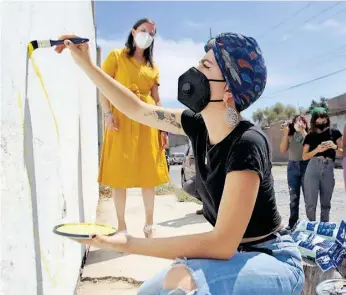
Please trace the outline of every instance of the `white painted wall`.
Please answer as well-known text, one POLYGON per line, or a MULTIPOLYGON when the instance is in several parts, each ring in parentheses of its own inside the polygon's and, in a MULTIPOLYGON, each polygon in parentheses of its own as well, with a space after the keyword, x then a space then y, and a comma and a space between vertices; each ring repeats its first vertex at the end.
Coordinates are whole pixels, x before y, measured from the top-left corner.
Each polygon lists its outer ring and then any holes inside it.
POLYGON ((39 49, 34 52, 34 58, 41 72, 60 131, 60 144, 59 146, 53 119, 41 86, 30 62, 26 73, 26 53, 28 41, 39 39, 53 39, 64 33, 74 32, 91 40, 91 53, 96 62, 95 32, 92 11, 92 3, 88 1, 66 2, 44 2, 17 2, 3 3, 2 9, 1 72, 1 248, 2 294, 11 295, 69 295, 74 293, 82 258, 83 250, 79 244, 53 234, 52 230, 55 225, 68 221, 94 221, 98 196, 97 172, 98 168, 96 89, 88 78, 74 64, 68 52, 58 56, 52 49, 39 49), (63 203, 60 190, 62 190, 67 203, 67 218, 62 218, 63 203), (26 75, 28 75, 28 90, 26 99, 26 75), (21 123, 24 116, 24 129, 21 123))

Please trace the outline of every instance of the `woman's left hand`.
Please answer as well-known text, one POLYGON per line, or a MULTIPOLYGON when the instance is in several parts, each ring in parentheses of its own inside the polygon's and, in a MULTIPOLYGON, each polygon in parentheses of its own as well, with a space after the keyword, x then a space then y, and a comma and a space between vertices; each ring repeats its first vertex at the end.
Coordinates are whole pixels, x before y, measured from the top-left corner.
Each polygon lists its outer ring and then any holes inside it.
POLYGON ((88 245, 98 248, 106 248, 114 250, 118 252, 126 252, 126 245, 128 244, 130 236, 129 235, 121 234, 120 233, 113 236, 91 235, 91 239, 75 239, 71 238, 72 240, 77 242, 81 244, 88 245))
POLYGON ((168 145, 169 141, 167 132, 163 131, 161 131, 159 132, 159 136, 160 144, 162 149, 167 149, 168 147, 168 145))
POLYGON ((329 148, 331 148, 335 150, 337 149, 337 145, 336 144, 335 145, 333 141, 329 140, 327 146, 329 148))

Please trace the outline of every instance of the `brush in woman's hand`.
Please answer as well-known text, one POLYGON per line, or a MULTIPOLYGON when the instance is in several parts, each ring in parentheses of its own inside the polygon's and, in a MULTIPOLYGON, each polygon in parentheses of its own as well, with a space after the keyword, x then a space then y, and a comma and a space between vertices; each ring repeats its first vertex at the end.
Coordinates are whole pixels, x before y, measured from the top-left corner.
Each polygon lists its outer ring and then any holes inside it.
MULTIPOLYGON (((29 43, 29 48, 31 48, 31 52, 38 48, 47 48, 52 47, 58 45, 64 45, 64 40, 34 40, 29 43)), ((71 38, 69 39, 72 43, 77 44, 81 44, 89 42, 89 39, 83 38, 71 38)))

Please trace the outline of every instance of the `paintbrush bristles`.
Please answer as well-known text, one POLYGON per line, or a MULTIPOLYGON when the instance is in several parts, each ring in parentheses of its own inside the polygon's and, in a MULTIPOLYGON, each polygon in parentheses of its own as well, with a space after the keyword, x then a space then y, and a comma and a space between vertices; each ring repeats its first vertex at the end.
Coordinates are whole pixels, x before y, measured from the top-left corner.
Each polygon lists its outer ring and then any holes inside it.
POLYGON ((37 40, 38 48, 47 48, 52 47, 50 40, 37 40))

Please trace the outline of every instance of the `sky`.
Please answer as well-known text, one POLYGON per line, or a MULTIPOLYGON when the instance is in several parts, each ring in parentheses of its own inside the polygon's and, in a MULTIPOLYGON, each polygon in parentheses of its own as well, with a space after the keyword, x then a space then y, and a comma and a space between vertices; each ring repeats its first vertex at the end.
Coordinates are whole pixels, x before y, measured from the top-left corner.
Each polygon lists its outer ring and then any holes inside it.
POLYGON ((167 107, 183 107, 177 100, 177 85, 178 77, 192 66, 196 66, 205 53, 203 48, 210 35, 210 29, 213 36, 222 32, 233 32, 255 37, 261 49, 267 66, 268 81, 265 90, 260 99, 242 113, 246 118, 251 119, 252 113, 259 108, 269 107, 278 102, 299 107, 308 107, 312 99, 319 100, 320 97, 332 98, 346 92, 346 71, 285 91, 287 88, 346 69, 346 1, 332 2, 224 2, 159 2, 155 1, 121 2, 97 1, 95 9, 97 36, 97 43, 102 49, 102 61, 113 48, 123 48, 127 37, 134 23, 141 18, 148 17, 156 22, 158 32, 155 41, 154 58, 159 67, 161 76, 160 95, 163 105, 167 107))

